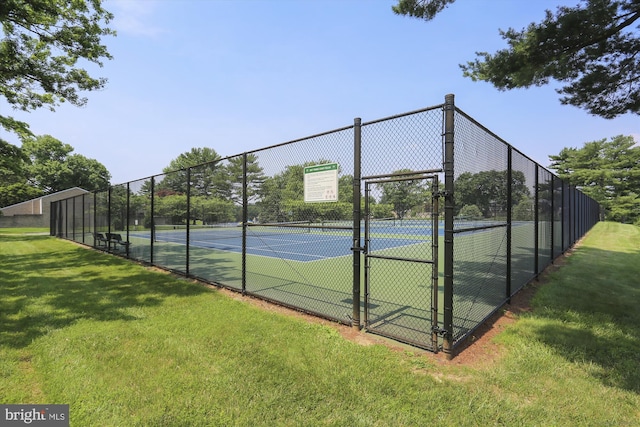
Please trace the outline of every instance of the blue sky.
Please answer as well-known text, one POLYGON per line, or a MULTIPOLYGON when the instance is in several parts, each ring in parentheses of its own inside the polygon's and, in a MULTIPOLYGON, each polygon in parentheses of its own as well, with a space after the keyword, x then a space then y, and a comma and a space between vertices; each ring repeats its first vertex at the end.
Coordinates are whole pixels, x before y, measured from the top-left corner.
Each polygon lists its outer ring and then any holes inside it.
MULTIPOLYGON (((506 46, 497 30, 511 28, 520 29, 543 18, 544 10, 577 3, 573 1, 459 0, 430 22, 394 15, 391 10, 394 1, 336 0, 106 0, 104 6, 116 15, 111 25, 119 35, 105 40, 114 59, 106 62, 103 68, 87 67, 93 74, 110 80, 103 91, 85 93, 90 102, 83 109, 64 104, 52 112, 44 110, 28 113, 3 111, 29 123, 34 134, 49 134, 74 147, 76 153, 98 160, 109 169, 114 185, 159 173, 172 159, 194 147, 211 147, 224 157, 350 125, 356 116, 369 121, 442 103, 446 94, 455 93, 456 105, 512 145, 546 167, 549 154, 556 154, 564 147, 580 147, 586 142, 621 135, 633 135, 640 143, 640 117, 629 114, 610 121, 594 117, 575 107, 561 105, 554 84, 502 93, 489 84, 464 78, 458 64, 475 59, 475 51, 493 52, 506 46)), ((16 138, 3 132, 0 137, 17 144, 16 138)))

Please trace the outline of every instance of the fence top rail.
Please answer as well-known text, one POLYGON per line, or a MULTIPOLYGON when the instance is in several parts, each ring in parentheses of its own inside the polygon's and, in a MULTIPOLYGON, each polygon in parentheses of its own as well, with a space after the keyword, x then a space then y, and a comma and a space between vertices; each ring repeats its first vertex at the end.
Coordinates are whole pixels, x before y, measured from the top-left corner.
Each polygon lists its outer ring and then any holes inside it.
POLYGON ((370 180, 387 178, 396 177, 409 177, 413 179, 419 179, 426 178, 422 175, 430 175, 440 173, 444 171, 441 169, 431 169, 427 170, 423 170, 402 172, 387 174, 378 175, 364 176, 360 179, 365 180, 370 180))
POLYGON ((445 104, 440 104, 432 106, 399 114, 379 119, 362 123, 363 128, 365 126, 374 124, 386 121, 400 118, 429 111, 443 108, 445 104))

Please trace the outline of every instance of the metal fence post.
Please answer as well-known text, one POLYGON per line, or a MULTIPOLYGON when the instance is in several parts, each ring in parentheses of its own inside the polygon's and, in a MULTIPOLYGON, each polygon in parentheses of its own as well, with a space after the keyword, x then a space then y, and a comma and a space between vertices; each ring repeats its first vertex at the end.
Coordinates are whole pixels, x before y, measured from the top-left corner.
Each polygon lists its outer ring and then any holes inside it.
POLYGON ((448 358, 452 358, 453 342, 453 307, 454 241, 454 210, 455 206, 454 197, 454 123, 455 107, 453 94, 449 94, 445 96, 444 112, 444 164, 445 190, 444 213, 445 215, 444 226, 444 330, 443 349, 448 358))
POLYGON ((85 199, 85 194, 84 194, 80 197, 82 197, 82 243, 85 243, 85 236, 86 232, 85 227, 85 208, 86 204, 85 199))
POLYGON ((513 187, 512 158, 513 148, 508 145, 507 158, 507 219, 506 237, 507 241, 506 248, 506 281, 505 286, 507 303, 511 304, 512 286, 511 280, 512 264, 512 213, 513 209, 512 188, 513 187))
POLYGON ((72 222, 72 231, 71 236, 72 234, 72 240, 75 241, 76 239, 76 199, 75 196, 72 200, 72 209, 73 211, 71 224, 72 222))
POLYGON ((150 222, 151 230, 150 237, 151 235, 150 244, 150 264, 153 265, 154 263, 154 243, 156 238, 155 217, 155 208, 154 204, 155 200, 155 178, 153 175, 151 178, 151 183, 150 187, 151 191, 151 206, 150 208, 151 220, 150 222))
POLYGON ((539 240, 540 236, 539 223, 539 205, 540 201, 539 180, 539 166, 536 162, 535 167, 534 194, 534 260, 534 276, 537 277, 540 271, 539 266, 539 240))
POLYGON ((95 247, 97 246, 96 241, 96 236, 98 231, 97 226, 97 196, 98 192, 97 190, 93 192, 93 246, 95 247))
POLYGON ((434 352, 438 353, 438 338, 439 330, 438 305, 440 300, 439 293, 439 243, 438 239, 439 217, 440 212, 439 203, 439 179, 437 174, 435 174, 432 181, 431 193, 432 201, 431 205, 432 213, 431 212, 432 228, 436 232, 432 234, 432 259, 433 261, 431 282, 432 286, 431 316, 432 338, 432 348, 434 352))
POLYGON ((555 229, 555 193, 556 189, 555 184, 555 179, 554 175, 551 175, 550 180, 550 199, 551 221, 551 233, 550 240, 551 252, 550 263, 552 264, 555 258, 555 241, 554 237, 555 229))
MULTIPOLYGON (((130 182, 127 182, 127 195, 126 216, 126 241, 129 242, 130 240, 130 226, 129 222, 130 216, 130 182)), ((129 250, 129 246, 128 243, 125 247, 126 256, 128 259, 130 255, 129 250)), ((84 202, 83 205, 84 207, 84 202)))
POLYGON ((185 273, 188 277, 190 273, 189 269, 190 265, 190 227, 191 217, 190 213, 191 183, 191 168, 189 167, 186 172, 187 172, 187 178, 186 201, 186 248, 185 273))
POLYGON ((241 268, 241 279, 242 295, 246 294, 246 274, 247 268, 246 264, 247 258, 247 233, 248 211, 247 166, 248 157, 246 151, 243 155, 243 165, 242 188, 242 237, 241 268))
POLYGON ((352 298, 353 302, 352 309, 352 327, 360 329, 360 301, 361 297, 360 293, 361 281, 361 202, 361 118, 354 118, 354 167, 353 190, 353 241, 352 245, 353 257, 353 281, 352 298))
MULTIPOLYGON (((111 199, 112 191, 112 186, 109 186, 107 197, 107 233, 111 233, 112 232, 111 225, 111 209, 112 197, 111 199)), ((109 251, 110 249, 110 243, 107 244, 109 251)), ((109 238, 107 235, 107 240, 109 240, 109 238)))

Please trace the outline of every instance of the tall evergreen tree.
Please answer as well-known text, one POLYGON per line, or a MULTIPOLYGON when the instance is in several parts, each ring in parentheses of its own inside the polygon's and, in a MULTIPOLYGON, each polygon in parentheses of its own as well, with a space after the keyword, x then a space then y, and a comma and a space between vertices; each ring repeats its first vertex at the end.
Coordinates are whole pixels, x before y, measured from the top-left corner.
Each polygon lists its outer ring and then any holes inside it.
POLYGON ((624 221, 635 221, 640 219, 640 146, 636 145, 633 137, 619 135, 608 140, 604 139, 585 143, 582 148, 563 148, 558 155, 550 155, 551 164, 550 168, 555 170, 560 178, 565 179, 598 202, 608 211, 610 219, 624 221))
MULTIPOLYGON (((579 107, 596 116, 611 118, 627 113, 640 114, 640 27, 636 23, 640 18, 640 0, 582 0, 576 7, 558 7, 555 13, 547 10, 545 17, 540 23, 532 23, 520 31, 510 28, 500 33, 510 46, 493 54, 485 52, 477 52, 478 59, 461 65, 464 75, 474 80, 488 81, 500 90, 546 85, 552 79, 565 84, 558 91, 561 103, 579 107)), ((429 21, 456 0, 399 0, 392 10, 397 14, 406 15, 429 21)))

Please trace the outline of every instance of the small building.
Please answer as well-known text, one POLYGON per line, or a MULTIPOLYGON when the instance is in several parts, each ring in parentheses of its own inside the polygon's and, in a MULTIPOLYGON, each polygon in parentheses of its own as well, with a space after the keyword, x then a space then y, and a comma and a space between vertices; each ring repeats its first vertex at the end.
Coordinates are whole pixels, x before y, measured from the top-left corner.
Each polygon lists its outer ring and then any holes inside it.
POLYGON ((50 204, 55 201, 89 193, 88 191, 78 187, 68 189, 27 201, 0 208, 1 215, 0 216, 0 228, 36 227, 41 228, 50 228, 50 204))

